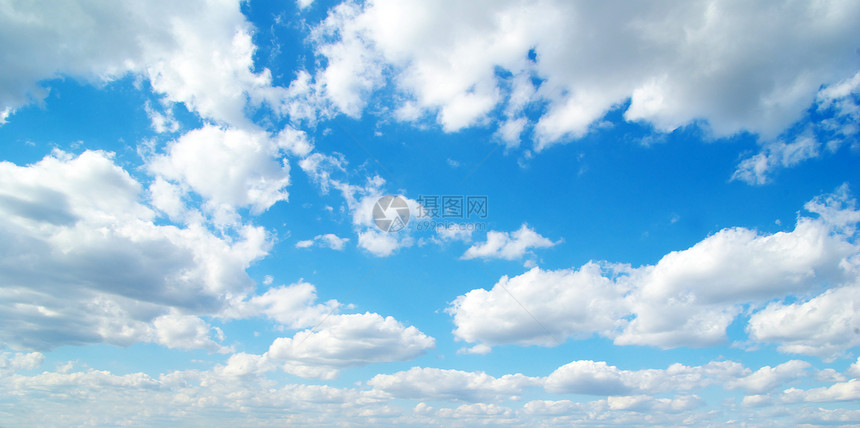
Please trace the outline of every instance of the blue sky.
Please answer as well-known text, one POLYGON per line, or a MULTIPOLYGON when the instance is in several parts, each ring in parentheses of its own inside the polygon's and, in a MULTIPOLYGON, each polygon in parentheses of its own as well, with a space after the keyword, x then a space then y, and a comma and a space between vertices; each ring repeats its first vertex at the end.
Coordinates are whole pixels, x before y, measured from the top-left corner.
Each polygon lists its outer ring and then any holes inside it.
POLYGON ((458 2, 422 1, 329 2, 297 1, 0 3, 0 154, 0 381, 0 426, 223 426, 436 426, 513 425, 804 426, 860 424, 860 249, 857 238, 860 143, 860 5, 853 2, 646 2, 625 5, 546 1, 458 2), (486 215, 421 216, 433 199, 486 200, 486 215), (396 196, 411 214, 403 230, 383 231, 375 220, 396 215, 377 202, 385 195, 396 196))

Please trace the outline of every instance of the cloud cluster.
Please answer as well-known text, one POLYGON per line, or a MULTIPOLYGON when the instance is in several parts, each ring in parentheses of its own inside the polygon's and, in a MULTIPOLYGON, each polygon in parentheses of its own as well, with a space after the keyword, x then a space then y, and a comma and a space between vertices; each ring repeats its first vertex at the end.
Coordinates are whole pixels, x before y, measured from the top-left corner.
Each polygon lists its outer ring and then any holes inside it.
POLYGON ((130 73, 148 80, 154 90, 168 102, 182 103, 205 118, 240 126, 250 124, 245 113, 245 105, 258 106, 265 102, 277 108, 284 96, 283 89, 271 87, 271 76, 268 70, 254 71, 253 56, 252 27, 240 10, 240 3, 231 1, 215 3, 202 1, 178 3, 167 1, 96 4, 84 1, 52 2, 44 1, 7 5, 0 17, 0 40, 9 54, 0 81, 0 110, 5 121, 16 108, 44 99, 49 90, 44 81, 65 76, 97 84, 113 81, 130 73))
POLYGON ((547 0, 537 4, 515 0, 464 4, 454 1, 379 1, 360 5, 346 3, 335 7, 315 32, 316 53, 327 60, 313 77, 318 91, 339 111, 356 117, 363 109, 367 94, 389 84, 401 99, 393 114, 398 120, 419 121, 428 117, 449 132, 491 121, 498 123, 498 136, 507 146, 517 145, 522 136, 530 137, 536 150, 583 135, 611 109, 622 108, 625 120, 646 122, 663 132, 703 120, 717 137, 748 130, 773 139, 799 118, 815 99, 820 86, 835 84, 857 72, 854 52, 860 6, 835 1, 813 4, 786 2, 764 4, 695 2, 647 2, 620 9, 610 4, 578 4, 547 0), (543 106, 538 118, 523 113, 529 106, 543 106))
POLYGON ((58 151, 33 165, 21 167, 7 162, 0 163, 0 195, 5 203, 0 205, 5 221, 0 226, 0 235, 4 242, 0 272, 3 330, 1 341, 15 347, 46 349, 62 345, 104 342, 125 345, 139 341, 156 341, 170 346, 219 349, 210 338, 211 330, 197 315, 216 314, 253 289, 253 283, 244 270, 254 261, 264 256, 271 244, 264 229, 251 226, 239 226, 234 236, 218 236, 198 225, 183 227, 155 224, 156 213, 141 202, 142 186, 114 162, 111 153, 88 151, 76 156, 58 151))
POLYGON ((467 342, 485 344, 556 345, 566 337, 585 337, 596 334, 612 338, 617 345, 648 345, 666 348, 682 346, 709 346, 724 342, 726 329, 746 304, 759 309, 750 318, 748 328, 752 340, 778 343, 782 351, 831 357, 857 344, 857 318, 855 314, 857 262, 860 252, 855 242, 855 228, 860 216, 844 185, 836 193, 817 198, 805 206, 819 217, 799 217, 794 230, 765 235, 743 228, 724 229, 688 249, 667 254, 657 263, 636 268, 606 263, 589 263, 578 269, 547 271, 537 267, 512 278, 505 276, 490 290, 476 289, 456 298, 447 310, 453 317, 456 337, 467 342), (761 309, 762 304, 789 296, 816 296, 810 300, 788 304, 776 301, 761 309))
MULTIPOLYGON (((143 203, 143 187, 104 152, 87 151, 77 157, 60 151, 32 165, 21 167, 8 162, 0 163, 0 211, 6 220, 0 227, 0 236, 5 242, 0 263, 0 319, 7 328, 0 335, 0 343, 17 348, 48 349, 67 344, 107 343, 128 345, 139 342, 155 342, 170 348, 228 352, 221 330, 211 327, 201 316, 231 319, 264 316, 285 327, 295 329, 312 327, 325 320, 320 330, 299 332, 294 338, 276 341, 270 355, 298 367, 324 368, 328 377, 340 368, 380 361, 411 359, 434 346, 434 340, 412 327, 405 327, 392 318, 370 313, 347 315, 335 313, 342 305, 334 300, 318 304, 314 285, 304 282, 269 288, 256 295, 255 285, 245 272, 252 262, 266 255, 271 243, 264 229, 238 224, 234 234, 216 234, 197 222, 182 227, 157 224, 156 212, 143 203)), ((245 196, 240 185, 236 190, 211 188, 213 192, 245 196)), ((222 130, 209 127, 209 131, 221 136, 222 130)))
POLYGON ((375 376, 352 387, 338 388, 323 385, 275 384, 266 376, 271 364, 267 355, 233 354, 222 364, 203 370, 182 370, 156 375, 133 373, 121 375, 63 364, 56 371, 44 370, 41 353, 2 353, 0 357, 0 379, 6 386, 0 393, 0 398, 28 411, 14 413, 9 422, 52 426, 53 421, 94 425, 112 425, 120 422, 138 424, 181 420, 186 423, 238 422, 255 425, 272 416, 297 424, 329 425, 348 421, 356 425, 393 426, 437 424, 441 421, 452 426, 473 426, 477 424, 504 424, 550 426, 593 423, 628 426, 634 423, 665 424, 722 424, 744 412, 776 412, 774 421, 787 422, 811 418, 843 422, 852 415, 831 411, 823 414, 797 405, 857 400, 858 394, 857 379, 813 382, 808 363, 792 360, 771 368, 766 366, 754 371, 733 361, 713 361, 700 366, 673 364, 664 369, 625 370, 601 361, 579 360, 563 365, 545 377, 530 377, 519 374, 492 376, 485 373, 421 367, 375 376), (722 385, 727 391, 744 391, 743 405, 729 413, 696 411, 708 403, 695 392, 722 385), (549 395, 543 399, 521 402, 522 392, 542 388, 549 395), (595 396, 594 400, 555 399, 561 394, 581 394, 595 396), (88 402, 88 411, 83 413, 69 397, 88 402), (813 386, 803 389, 791 385, 803 380, 813 386))

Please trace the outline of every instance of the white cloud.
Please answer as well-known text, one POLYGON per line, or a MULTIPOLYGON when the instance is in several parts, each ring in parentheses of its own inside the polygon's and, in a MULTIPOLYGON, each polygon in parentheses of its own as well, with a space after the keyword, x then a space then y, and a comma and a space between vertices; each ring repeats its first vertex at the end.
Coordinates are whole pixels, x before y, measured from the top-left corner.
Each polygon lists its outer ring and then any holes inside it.
POLYGON ((855 362, 850 365, 848 371, 847 369, 847 374, 855 378, 860 378, 860 357, 858 357, 858 358, 855 362))
POLYGON ((511 148, 520 146, 521 136, 528 122, 526 118, 521 117, 516 119, 510 119, 506 121, 500 126, 495 135, 503 141, 506 146, 511 148))
POLYGON ((832 110, 834 114, 832 118, 824 120, 821 128, 834 133, 834 139, 828 142, 828 149, 833 152, 846 141, 852 141, 851 148, 857 150, 857 136, 860 132, 857 123, 860 118, 860 107, 857 96, 860 92, 860 71, 854 76, 823 88, 818 94, 818 110, 832 110))
POLYGON ((678 412, 695 409, 703 405, 704 401, 696 395, 690 395, 673 398, 656 398, 652 396, 642 395, 636 396, 612 396, 607 398, 607 403, 610 409, 615 410, 624 410, 647 413, 654 413, 655 411, 670 412, 678 412))
POLYGON ((14 113, 14 109, 10 107, 7 107, 0 111, 0 125, 5 125, 3 124, 7 123, 9 117, 14 113))
MULTIPOLYGON (((485 373, 418 367, 389 374, 379 374, 351 388, 337 388, 325 385, 278 384, 268 375, 278 362, 267 355, 236 353, 208 370, 179 370, 157 375, 134 373, 119 375, 103 370, 77 369, 67 364, 56 371, 42 370, 39 374, 27 375, 9 370, 7 361, 18 361, 16 370, 34 370, 42 364, 41 354, 0 354, 0 380, 5 386, 0 392, 0 398, 22 410, 11 414, 4 420, 17 425, 44 425, 45 421, 62 420, 64 424, 111 425, 133 422, 143 424, 181 420, 185 424, 264 424, 272 418, 302 425, 325 425, 422 426, 442 423, 448 426, 505 425, 530 426, 565 426, 591 424, 628 426, 637 423, 673 425, 727 422, 715 412, 695 412, 705 403, 693 391, 749 376, 752 372, 736 362, 723 361, 692 367, 674 364, 665 369, 622 370, 602 362, 577 361, 559 368, 547 378, 525 376, 521 374, 494 376, 485 373), (593 372, 605 372, 605 382, 619 379, 628 390, 638 392, 591 401, 551 400, 531 400, 518 407, 507 405, 546 383, 547 388, 560 388, 558 393, 567 394, 573 380, 593 372), (665 396, 673 391, 685 391, 681 395, 665 396), (82 413, 79 399, 88 403, 82 413)), ((784 402, 849 400, 856 394, 850 381, 804 391, 791 389, 777 397, 784 402)), ((780 417, 792 422, 803 418, 804 410, 785 411, 780 417)), ((607 389, 598 383, 589 393, 607 389)), ((839 420, 840 415, 824 415, 832 420, 839 420)), ((724 417, 738 417, 733 413, 724 417)))
POLYGON ((47 349, 69 344, 103 343, 126 345, 140 341, 162 342, 171 346, 199 346, 213 350, 218 347, 208 340, 207 324, 193 315, 217 315, 254 288, 245 271, 250 263, 266 254, 271 244, 262 228, 239 225, 230 236, 218 237, 196 224, 184 228, 154 224, 155 213, 141 202, 142 186, 113 162, 112 155, 104 152, 87 151, 78 156, 57 152, 30 166, 22 167, 6 162, 0 163, 0 207, 4 220, 0 226, 0 237, 6 244, 0 248, 0 322, 7 327, 0 334, 0 342, 15 348, 47 349), (171 339, 180 337, 193 339, 181 345, 171 339), (154 324, 159 319, 163 322, 160 327, 154 324))
POLYGON ((314 0, 297 0, 296 3, 299 8, 300 9, 304 9, 308 8, 312 4, 314 0))
POLYGON ((594 332, 610 330, 615 326, 618 319, 629 311, 628 305, 622 298, 624 289, 603 275, 603 268, 595 264, 588 264, 577 270, 546 271, 536 268, 513 278, 503 277, 491 290, 475 289, 455 299, 447 310, 454 317, 455 337, 470 342, 480 341, 488 345, 515 343, 523 345, 538 344, 548 346, 560 344, 556 341, 571 336, 588 337, 594 332), (533 319, 529 313, 533 314, 538 320, 533 319))
POLYGON ((183 200, 185 194, 180 185, 175 184, 165 180, 161 177, 156 177, 148 189, 150 202, 152 207, 167 215, 172 221, 179 223, 202 223, 203 217, 201 213, 195 209, 189 208, 183 200))
POLYGON ((9 55, 0 84, 0 109, 7 111, 44 98, 48 91, 39 83, 62 75, 95 83, 108 82, 132 73, 148 79, 155 91, 164 95, 166 101, 182 103, 203 117, 234 125, 249 124, 245 114, 246 105, 257 106, 265 102, 277 107, 285 95, 281 89, 271 87, 271 76, 267 69, 254 73, 252 27, 241 12, 238 0, 213 4, 203 1, 177 3, 169 1, 140 2, 116 2, 106 5, 96 5, 82 1, 68 1, 61 4, 31 2, 6 5, 0 17, 1 39, 9 55), (45 46, 55 47, 46 51, 45 46))
POLYGON ((848 183, 843 183, 835 192, 819 196, 805 204, 804 207, 807 211, 818 214, 823 221, 838 232, 850 236, 855 234, 856 226, 860 221, 860 210, 857 210, 856 200, 852 198, 848 183))
POLYGON ((176 132, 179 130, 179 123, 174 117, 169 106, 166 108, 167 112, 162 112, 152 107, 151 103, 147 101, 144 106, 145 110, 151 121, 151 126, 157 133, 176 132))
POLYGON ((279 160, 280 150, 278 140, 272 139, 264 132, 221 128, 207 124, 202 128, 190 131, 168 145, 166 152, 148 159, 148 169, 159 176, 170 180, 199 194, 205 198, 204 207, 217 216, 220 211, 234 218, 233 209, 249 206, 253 214, 259 214, 278 201, 287 200, 288 195, 285 189, 289 184, 289 164, 285 160, 279 160))
POLYGON ((345 245, 349 240, 348 238, 341 238, 333 234, 326 234, 315 237, 315 239, 320 241, 322 245, 334 250, 340 251, 344 249, 345 245))
POLYGON ((254 296, 245 304, 233 306, 240 311, 233 316, 241 318, 250 317, 262 314, 284 326, 293 329, 303 328, 315 325, 327 315, 337 310, 342 305, 335 300, 330 300, 322 304, 317 304, 316 287, 309 283, 301 281, 290 285, 275 287, 269 289, 261 295, 254 296))
POLYGON ((792 303, 774 302, 751 316, 747 328, 750 338, 760 342, 777 343, 779 351, 817 356, 827 359, 831 359, 841 356, 845 350, 860 345, 860 316, 855 308, 860 307, 860 286, 852 285, 836 289, 831 289, 807 301, 792 303))
POLYGON ((482 372, 470 372, 430 368, 414 367, 407 371, 403 371, 392 374, 379 374, 370 379, 367 384, 398 399, 445 400, 454 400, 471 402, 488 401, 502 401, 508 399, 516 399, 526 388, 541 385, 541 379, 526 376, 519 374, 507 375, 497 378, 482 372))
POLYGON ((806 372, 811 366, 808 362, 797 360, 792 360, 773 367, 767 365, 747 376, 733 380, 727 383, 725 387, 732 388, 742 388, 750 393, 759 394, 769 392, 783 385, 789 381, 806 376, 806 372))
POLYGON ((481 343, 470 347, 466 347, 462 348, 457 351, 458 354, 469 354, 484 355, 490 353, 492 350, 492 348, 485 344, 481 343))
POLYGON ((372 363, 410 360, 422 354, 435 346, 435 340, 421 332, 413 326, 405 327, 392 317, 383 317, 374 313, 335 315, 325 318, 318 331, 307 330, 296 333, 292 338, 279 338, 274 341, 266 355, 272 362, 282 362, 282 367, 286 372, 303 377, 332 378, 341 368, 361 366, 372 363))
POLYGON ((616 344, 649 344, 663 347, 690 346, 707 346, 719 343, 725 339, 725 330, 740 310, 738 304, 763 302, 770 298, 811 291, 831 282, 844 280, 847 274, 842 261, 857 252, 857 248, 848 242, 845 236, 831 235, 829 226, 823 221, 800 217, 794 231, 763 235, 747 229, 725 229, 709 237, 687 250, 667 254, 656 265, 642 267, 629 277, 635 285, 635 290, 628 298, 636 315, 615 339, 616 344))
MULTIPOLYGON (((157 342, 169 348, 190 349, 206 349, 223 353, 230 352, 229 348, 222 346, 211 337, 213 328, 197 316, 183 315, 174 312, 154 319, 153 324, 157 342)), ((218 341, 223 341, 223 334, 220 329, 214 328, 218 341)))
POLYGON ((470 343, 483 343, 489 346, 508 344, 552 346, 570 337, 587 337, 596 333, 612 339, 616 345, 647 345, 668 348, 683 346, 710 346, 726 341, 726 329, 746 304, 755 309, 772 299, 816 293, 827 287, 834 288, 808 302, 787 305, 777 302, 753 314, 749 323, 750 338, 756 341, 778 343, 782 351, 827 356, 855 345, 853 303, 858 297, 855 286, 839 288, 856 275, 859 249, 853 242, 854 227, 859 217, 847 188, 841 187, 836 193, 816 198, 806 206, 811 212, 819 214, 819 218, 799 217, 794 230, 765 235, 745 228, 726 229, 706 238, 689 249, 669 253, 655 264, 634 268, 620 265, 589 263, 578 269, 547 271, 536 268, 512 278, 504 277, 490 290, 476 289, 457 297, 447 310, 453 317, 455 337, 470 343))
POLYGON ((217 365, 210 370, 180 370, 153 376, 142 373, 118 375, 105 370, 47 371, 31 376, 0 374, 4 387, 0 394, 5 403, 13 403, 20 410, 3 417, 6 423, 25 426, 59 426, 55 421, 62 421, 62 425, 114 426, 129 424, 151 425, 165 423, 215 425, 228 424, 235 425, 264 424, 274 408, 279 415, 279 421, 310 425, 334 425, 347 418, 357 422, 370 423, 372 417, 359 415, 364 411, 372 412, 388 401, 380 399, 376 393, 347 388, 336 388, 324 385, 274 384, 262 374, 265 370, 259 357, 247 354, 235 354, 223 365, 217 365))
POLYGON ((400 240, 394 235, 369 228, 358 233, 358 246, 362 248, 377 257, 387 257, 395 253, 403 245, 403 241, 400 240))
POLYGON ((691 367, 676 363, 664 369, 623 370, 601 361, 582 360, 572 362, 558 368, 546 378, 545 387, 548 392, 619 396, 646 394, 651 395, 664 392, 700 389, 712 384, 717 384, 736 378, 749 372, 741 364, 729 361, 714 361, 702 366, 691 367))
POLYGON ((352 117, 358 117, 365 106, 368 93, 381 83, 382 67, 376 54, 364 48, 364 39, 359 26, 353 23, 361 10, 353 3, 345 2, 331 9, 328 17, 311 33, 311 39, 319 46, 318 53, 326 57, 328 61, 325 69, 319 71, 315 77, 316 83, 314 90, 322 94, 330 100, 338 110, 352 117), (324 41, 338 37, 339 42, 330 44, 324 41))
POLYGON ((32 370, 38 368, 44 362, 44 355, 38 352, 24 353, 14 353, 4 352, 0 354, 0 373, 7 371, 32 370))
POLYGON ((301 240, 296 243, 296 248, 308 248, 314 245, 314 240, 301 240))
POLYGON ((792 388, 785 390, 781 397, 782 401, 793 402, 803 401, 806 402, 827 402, 850 401, 860 400, 860 379, 852 379, 846 382, 839 382, 827 387, 814 388, 807 390, 792 388))
POLYGON ((829 2, 821 4, 791 3, 769 4, 693 2, 683 3, 643 3, 621 9, 609 4, 583 5, 560 1, 544 1, 536 4, 513 0, 471 4, 418 0, 409 2, 375 1, 361 8, 353 5, 337 7, 317 31, 328 36, 315 39, 317 53, 327 59, 329 64, 318 72, 317 81, 331 87, 325 94, 342 112, 357 116, 369 91, 382 86, 381 73, 385 69, 404 104, 412 113, 400 119, 414 120, 423 115, 433 116, 446 132, 485 122, 495 107, 503 106, 508 120, 500 133, 508 144, 513 144, 521 122, 515 115, 524 103, 546 103, 546 112, 531 125, 537 151, 569 138, 582 136, 611 109, 631 100, 623 115, 627 121, 647 121, 663 132, 704 119, 717 137, 747 130, 771 140, 799 118, 815 99, 820 85, 835 84, 854 75, 856 67, 841 59, 853 57, 860 7, 851 3, 829 2), (531 97, 515 82, 528 82, 534 76, 542 81, 531 97))
POLYGON ((741 161, 732 176, 732 180, 738 180, 757 185, 768 183, 773 170, 782 167, 786 168, 794 166, 805 160, 818 157, 820 153, 821 144, 812 136, 804 135, 797 138, 794 142, 788 143, 779 141, 767 144, 760 153, 741 161))
POLYGON ((491 231, 487 232, 487 241, 482 243, 477 243, 470 247, 463 255, 460 259, 467 259, 482 258, 486 259, 497 258, 508 260, 512 260, 520 258, 532 249, 541 248, 547 248, 559 244, 539 234, 524 224, 517 231, 511 232, 505 232, 491 231))
POLYGON ((345 173, 346 162, 342 155, 336 153, 333 155, 327 155, 320 153, 313 153, 300 161, 299 166, 318 185, 323 193, 328 193, 329 189, 341 182, 332 176, 334 175, 345 173))
POLYGON ((321 247, 328 248, 339 251, 342 251, 349 240, 349 238, 341 238, 333 234, 316 235, 313 240, 303 240, 296 243, 296 248, 308 248, 316 244, 321 247))

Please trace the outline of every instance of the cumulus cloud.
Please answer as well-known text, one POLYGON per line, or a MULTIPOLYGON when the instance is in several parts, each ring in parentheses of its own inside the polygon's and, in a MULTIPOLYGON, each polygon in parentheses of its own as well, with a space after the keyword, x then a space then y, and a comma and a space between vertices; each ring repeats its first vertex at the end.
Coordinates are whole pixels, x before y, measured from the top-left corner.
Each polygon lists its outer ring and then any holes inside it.
POLYGON ((700 389, 712 384, 732 379, 749 372, 741 364, 729 361, 715 361, 702 366, 691 367, 680 364, 674 364, 665 369, 623 370, 601 361, 582 360, 572 362, 558 368, 546 378, 545 387, 548 392, 619 396, 626 396, 640 394, 647 394, 651 395, 664 392, 700 389))
POLYGON ((7 326, 0 335, 0 341, 15 348, 48 349, 66 344, 107 343, 126 345, 140 341, 159 342, 171 346, 219 349, 208 337, 216 336, 197 315, 216 315, 233 303, 233 297, 240 297, 253 290, 253 283, 244 271, 250 263, 265 255, 271 245, 263 228, 239 225, 233 236, 217 236, 196 224, 184 228, 154 224, 155 212, 141 202, 142 186, 114 162, 110 153, 89 150, 77 156, 58 151, 34 164, 21 167, 8 162, 0 163, 0 207, 4 220, 0 226, 0 236, 5 243, 0 250, 0 303, 0 322, 7 326))
POLYGON ((805 206, 819 217, 799 217, 794 230, 765 235, 745 228, 724 229, 688 249, 667 254, 655 264, 635 268, 607 263, 589 263, 578 269, 547 271, 537 268, 512 278, 505 276, 490 290, 476 289, 456 298, 446 310, 453 316, 455 337, 470 343, 538 345, 553 345, 568 337, 587 337, 596 333, 611 338, 617 345, 647 345, 669 348, 681 346, 708 346, 724 342, 726 329, 746 304, 758 309, 771 299, 825 292, 809 301, 789 304, 775 302, 751 315, 748 330, 752 340, 778 343, 782 351, 816 355, 829 355, 856 345, 854 306, 857 287, 850 284, 857 271, 858 248, 853 237, 858 214, 845 186, 833 193, 816 198, 805 206))
POLYGON ((785 390, 781 397, 782 401, 793 402, 801 401, 806 402, 824 402, 855 401, 860 399, 860 379, 852 379, 845 382, 839 382, 827 387, 821 387, 804 390, 796 388, 792 388, 785 390))
POLYGON ((856 309, 860 304, 860 285, 855 285, 829 290, 808 300, 794 303, 774 302, 751 316, 747 328, 750 337, 756 341, 777 344, 779 350, 785 352, 814 355, 830 360, 843 355, 845 350, 860 345, 860 317, 856 309))
POLYGON ((470 372, 430 368, 413 367, 409 370, 389 374, 380 374, 375 376, 366 383, 371 386, 398 399, 445 400, 454 400, 471 402, 488 401, 501 401, 507 399, 516 399, 525 388, 538 386, 542 383, 540 379, 526 376, 519 374, 507 375, 497 378, 482 372, 470 372))
POLYGON ((512 260, 520 258, 532 249, 552 247, 558 243, 540 235, 524 223, 519 230, 512 232, 505 232, 491 231, 487 232, 487 241, 473 244, 463 255, 460 259, 467 259, 482 258, 486 259, 497 258, 508 260, 512 260))
POLYGON ((0 16, 0 39, 10 55, 0 82, 0 110, 8 111, 44 98, 48 91, 40 82, 58 77, 67 76, 95 83, 109 82, 130 73, 148 79, 153 89, 169 102, 180 102, 202 116, 224 123, 242 126, 250 123, 245 114, 246 105, 258 106, 265 102, 277 108, 283 100, 283 90, 271 87, 271 76, 267 68, 255 73, 253 61, 252 27, 240 10, 239 2, 223 2, 216 4, 202 1, 177 3, 168 1, 145 2, 118 2, 98 5, 83 1, 71 1, 58 4, 51 2, 32 2, 17 4, 0 16))
POLYGON ((226 128, 210 125, 189 132, 168 144, 163 154, 154 155, 146 161, 148 169, 163 181, 156 181, 153 193, 157 204, 168 214, 176 215, 184 191, 193 191, 204 198, 203 208, 223 223, 236 222, 235 209, 247 207, 255 214, 263 212, 277 202, 287 200, 288 194, 285 189, 289 184, 289 163, 280 157, 287 152, 306 153, 309 148, 304 133, 288 128, 275 137, 271 137, 265 132, 226 128), (163 180, 169 180, 177 186, 169 188, 163 180))
POLYGON ((301 377, 330 378, 335 376, 341 368, 361 366, 371 363, 393 361, 405 361, 415 358, 435 346, 435 340, 423 333, 413 326, 405 327, 392 317, 383 317, 374 313, 335 315, 326 318, 318 331, 307 330, 296 333, 292 338, 278 338, 272 344, 266 355, 269 360, 281 363, 282 368, 287 372, 301 377))
POLYGON ((198 317, 189 315, 182 315, 174 312, 169 314, 163 315, 153 320, 153 325, 157 342, 169 348, 190 349, 206 349, 223 353, 229 352, 230 348, 222 346, 218 342, 225 340, 223 333, 218 327, 214 328, 198 317), (217 341, 212 338, 214 330, 217 341))
POLYGON ((618 319, 629 311, 628 305, 622 298, 625 289, 604 276, 602 267, 595 264, 588 264, 577 270, 545 271, 536 267, 521 275, 512 278, 504 277, 490 290, 476 289, 456 298, 447 310, 454 318, 455 327, 454 334, 457 338, 470 342, 480 341, 488 346, 510 343, 525 345, 537 344, 549 346, 559 344, 557 340, 572 336, 586 337, 594 333, 613 329, 618 319), (539 321, 534 320, 530 313, 538 317, 539 321))
POLYGON ((315 285, 302 281, 290 285, 270 288, 260 295, 254 296, 244 304, 233 306, 239 310, 235 317, 249 317, 262 314, 288 328, 295 329, 310 327, 322 320, 326 315, 332 313, 342 306, 335 300, 330 300, 324 303, 316 303, 317 297, 315 285))
POLYGON ((725 385, 729 388, 742 388, 750 393, 759 394, 769 392, 784 385, 789 381, 806 376, 806 372, 811 366, 808 362, 797 360, 792 360, 773 367, 769 366, 765 366, 747 376, 730 381, 725 385))
POLYGON ((536 8, 523 1, 475 3, 413 1, 378 1, 359 6, 350 3, 335 8, 316 31, 327 36, 314 39, 317 53, 327 60, 315 77, 331 104, 352 117, 360 113, 366 94, 386 84, 385 74, 403 100, 397 115, 402 121, 431 116, 447 132, 492 121, 494 109, 501 106, 505 113, 498 130, 501 141, 514 146, 520 134, 529 134, 536 150, 583 135, 612 108, 622 108, 625 120, 646 122, 663 132, 703 120, 717 137, 747 130, 771 140, 796 121, 813 102, 821 85, 835 84, 854 75, 857 66, 841 59, 853 57, 860 7, 851 3, 831 2, 816 5, 786 2, 778 4, 687 2, 682 5, 657 1, 619 9, 609 4, 585 5, 544 0, 536 8), (543 115, 525 124, 517 112, 525 102, 547 106, 543 115))

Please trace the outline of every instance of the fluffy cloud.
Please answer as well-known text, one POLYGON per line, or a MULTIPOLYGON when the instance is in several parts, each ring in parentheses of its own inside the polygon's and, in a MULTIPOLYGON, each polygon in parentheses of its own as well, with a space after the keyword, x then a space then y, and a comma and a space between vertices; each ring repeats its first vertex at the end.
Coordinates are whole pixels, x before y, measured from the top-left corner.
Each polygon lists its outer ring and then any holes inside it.
POLYGON ((163 315, 153 320, 153 325, 157 342, 169 348, 190 349, 206 349, 221 352, 228 352, 230 349, 221 345, 211 337, 213 329, 219 342, 224 340, 223 332, 216 327, 214 329, 199 317, 174 313, 163 315))
POLYGON ((555 345, 568 336, 588 336, 593 333, 613 329, 618 319, 629 311, 628 305, 622 298, 625 289, 606 277, 603 268, 596 264, 588 264, 577 270, 546 271, 536 268, 513 278, 503 277, 491 290, 475 289, 455 299, 447 310, 454 318, 455 328, 454 333, 457 338, 470 342, 480 341, 488 345, 505 344, 505 343, 555 345))
POLYGON ((318 331, 307 330, 296 333, 292 338, 279 338, 274 341, 266 354, 267 358, 274 362, 281 362, 284 370, 297 376, 308 377, 330 378, 336 375, 339 369, 364 365, 377 362, 402 361, 413 359, 435 346, 435 340, 412 326, 406 327, 392 317, 384 317, 373 313, 336 315, 325 318, 318 331))
POLYGON ((787 389, 782 395, 782 400, 790 402, 804 401, 807 402, 824 402, 853 401, 860 400, 860 379, 852 379, 846 382, 839 382, 827 387, 822 387, 805 390, 794 388, 787 389))
POLYGON ((669 253, 656 264, 634 268, 618 265, 590 263, 578 269, 547 271, 536 268, 512 278, 504 277, 490 290, 476 289, 456 298, 447 310, 454 317, 455 337, 471 343, 479 342, 490 346, 509 343, 551 345, 572 336, 586 337, 597 333, 613 339, 618 345, 648 345, 666 348, 681 346, 710 346, 725 340, 725 330, 746 304, 759 305, 771 299, 821 291, 825 286, 834 288, 808 302, 787 305, 777 302, 753 314, 749 323, 750 336, 753 340, 778 342, 784 351, 818 355, 830 354, 856 345, 854 306, 856 287, 847 285, 856 274, 858 248, 853 237, 859 213, 855 210, 855 203, 843 185, 835 194, 819 196, 805 206, 819 218, 799 217, 794 230, 766 235, 744 228, 725 229, 705 239, 688 249, 669 253))
POLYGON ((482 372, 470 372, 429 368, 414 367, 409 370, 388 375, 384 374, 375 375, 367 384, 398 399, 447 400, 455 400, 472 402, 485 401, 501 401, 507 399, 516 399, 525 388, 540 385, 542 380, 518 374, 507 375, 497 378, 482 372))
POLYGON ((144 2, 115 2, 97 5, 85 1, 51 2, 47 1, 6 4, 0 18, 0 39, 9 55, 0 82, 0 111, 9 112, 32 101, 41 101, 48 92, 39 82, 65 75, 95 83, 109 82, 130 72, 148 79, 153 89, 170 102, 180 102, 204 117, 235 125, 247 125, 246 105, 257 106, 265 102, 277 107, 284 96, 282 89, 272 88, 269 70, 254 73, 252 28, 240 10, 240 2, 215 2, 201 1, 179 3, 168 1, 144 2))
POLYGON ((247 304, 235 305, 239 310, 235 317, 249 317, 262 314, 284 326, 293 329, 303 328, 315 325, 327 315, 337 310, 342 305, 333 299, 322 304, 317 304, 316 287, 309 283, 301 281, 287 286, 274 287, 269 289, 261 295, 255 296, 248 300, 247 304))
POLYGON ((806 370, 811 366, 808 362, 797 360, 792 360, 774 367, 766 366, 747 376, 731 381, 725 385, 729 388, 742 388, 750 393, 759 394, 771 391, 783 385, 789 381, 806 376, 806 370))
POLYGON ((854 285, 826 291, 822 294, 806 301, 791 303, 776 302, 753 314, 750 318, 747 330, 752 339, 762 342, 776 343, 780 351, 818 356, 828 359, 832 359, 842 355, 845 350, 860 345, 860 316, 855 308, 860 307, 860 286, 854 285))
POLYGON ((168 214, 176 217, 181 210, 180 205, 183 190, 192 190, 205 199, 204 209, 223 220, 235 218, 235 208, 249 207, 254 214, 259 214, 278 201, 287 200, 288 195, 284 188, 289 185, 289 164, 281 156, 287 152, 305 153, 310 149, 304 133, 287 128, 274 138, 262 131, 248 131, 207 125, 182 135, 179 139, 168 144, 165 153, 154 156, 147 160, 149 170, 163 180, 155 182, 152 192, 156 205, 168 214), (175 182, 179 189, 170 189, 163 179, 175 182))
POLYGON ((477 243, 467 249, 461 258, 466 259, 482 258, 486 259, 495 258, 499 258, 507 260, 512 260, 520 258, 530 250, 536 248, 543 248, 552 247, 558 243, 540 235, 530 228, 524 223, 518 231, 510 232, 503 232, 491 231, 487 232, 487 242, 477 243))
POLYGON ((240 225, 233 236, 218 237, 200 226, 179 227, 154 224, 155 212, 140 202, 142 187, 105 152, 87 151, 78 156, 57 152, 32 165, 23 167, 6 162, 0 163, 0 209, 5 220, 0 226, 0 236, 5 243, 0 250, 0 322, 7 326, 0 335, 0 341, 16 348, 47 349, 62 345, 104 342, 125 345, 139 341, 159 342, 171 346, 221 349, 210 340, 211 329, 195 315, 215 315, 233 304, 233 299, 253 291, 253 283, 244 271, 251 262, 265 255, 271 243, 261 228, 240 225))
POLYGON ((537 151, 568 138, 581 136, 611 109, 622 105, 626 121, 645 121, 664 132, 704 119, 715 135, 729 135, 746 129, 772 139, 794 122, 813 102, 820 86, 850 78, 856 71, 856 64, 841 59, 853 57, 860 6, 834 1, 815 5, 786 2, 778 4, 687 2, 682 5, 668 2, 641 3, 621 10, 609 4, 584 5, 548 0, 535 4, 518 1, 476 3, 379 0, 361 7, 350 3, 335 8, 317 31, 327 36, 315 38, 317 53, 328 61, 315 78, 334 107, 353 116, 359 113, 367 93, 384 84, 383 71, 390 71, 391 81, 403 100, 398 112, 402 121, 431 116, 448 132, 485 122, 499 105, 505 110, 499 138, 513 146, 522 132, 530 132, 537 151), (525 124, 520 112, 524 104, 546 105, 546 111, 536 121, 525 124))
POLYGON ((712 384, 735 378, 748 372, 741 364, 729 361, 712 362, 702 366, 691 367, 676 363, 665 369, 649 369, 633 371, 620 369, 601 361, 575 361, 558 368, 546 378, 545 387, 548 392, 619 396, 642 394, 653 394, 671 391, 678 391, 700 389, 712 384))

